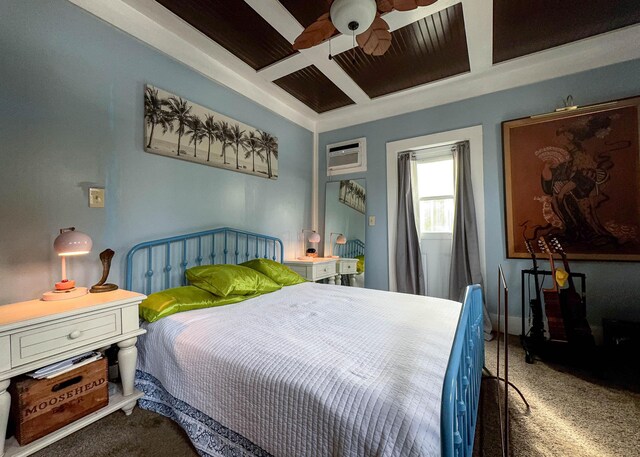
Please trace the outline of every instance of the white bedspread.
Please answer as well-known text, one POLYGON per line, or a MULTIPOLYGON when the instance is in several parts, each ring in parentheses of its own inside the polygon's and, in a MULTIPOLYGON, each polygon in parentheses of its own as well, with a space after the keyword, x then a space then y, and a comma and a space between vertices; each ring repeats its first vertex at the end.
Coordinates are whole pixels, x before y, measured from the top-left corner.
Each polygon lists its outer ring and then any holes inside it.
POLYGON ((146 326, 148 333, 139 339, 138 369, 156 377, 171 395, 187 403, 275 456, 440 456, 440 414, 442 386, 461 307, 460 302, 349 287, 304 283, 237 304, 176 314, 146 326))

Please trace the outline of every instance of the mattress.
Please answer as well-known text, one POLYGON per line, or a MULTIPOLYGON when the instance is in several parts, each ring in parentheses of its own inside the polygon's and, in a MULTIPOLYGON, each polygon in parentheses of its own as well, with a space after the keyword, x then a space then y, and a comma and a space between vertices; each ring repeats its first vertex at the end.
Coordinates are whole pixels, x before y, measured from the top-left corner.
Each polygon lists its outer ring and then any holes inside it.
POLYGON ((236 304, 176 314, 146 325, 147 334, 140 337, 136 386, 146 394, 139 405, 172 418, 182 425, 201 455, 273 456, 440 456, 440 412, 443 381, 462 304, 448 300, 350 287, 303 283, 236 304))

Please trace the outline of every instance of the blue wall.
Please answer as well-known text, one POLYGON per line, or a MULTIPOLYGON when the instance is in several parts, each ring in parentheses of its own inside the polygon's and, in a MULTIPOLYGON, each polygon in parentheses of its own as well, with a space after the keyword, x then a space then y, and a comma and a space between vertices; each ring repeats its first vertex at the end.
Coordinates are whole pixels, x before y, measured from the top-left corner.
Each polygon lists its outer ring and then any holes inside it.
POLYGON ((0 9, 0 215, 0 304, 37 297, 59 278, 59 260, 54 257, 52 243, 60 227, 75 226, 95 240, 92 255, 71 259, 70 275, 86 286, 96 282, 102 272, 96 255, 108 246, 116 251, 111 281, 124 283, 124 257, 128 249, 139 241, 212 227, 228 225, 283 237, 287 246, 294 246, 298 231, 310 225, 313 134, 147 46, 63 0, 1 0, 0 9), (150 83, 253 126, 271 132, 279 138, 279 179, 275 181, 145 153, 143 147, 143 84, 150 83), (106 208, 88 208, 87 189, 90 185, 106 186, 106 208))
MULTIPOLYGON (((640 95, 640 61, 636 60, 616 65, 470 99, 321 134, 319 144, 320 196, 324 195, 326 176, 326 144, 361 137, 367 137, 368 172, 346 176, 350 178, 366 177, 367 191, 367 214, 378 216, 375 227, 367 227, 367 287, 388 289, 386 166, 386 142, 482 124, 484 141, 484 174, 487 268, 486 288, 490 307, 494 304, 497 297, 495 271, 501 262, 509 279, 514 309, 520 304, 519 270, 530 267, 530 261, 505 260, 503 173, 501 133, 501 121, 552 111, 569 93, 581 105, 640 95)), ((601 317, 613 317, 640 320, 640 263, 605 262, 601 263, 580 262, 574 268, 587 274, 587 286, 589 318, 594 325, 599 325, 601 317)), ((324 215, 324 202, 320 201, 320 215, 324 215)), ((512 314, 520 315, 520 311, 513 309, 512 314)))

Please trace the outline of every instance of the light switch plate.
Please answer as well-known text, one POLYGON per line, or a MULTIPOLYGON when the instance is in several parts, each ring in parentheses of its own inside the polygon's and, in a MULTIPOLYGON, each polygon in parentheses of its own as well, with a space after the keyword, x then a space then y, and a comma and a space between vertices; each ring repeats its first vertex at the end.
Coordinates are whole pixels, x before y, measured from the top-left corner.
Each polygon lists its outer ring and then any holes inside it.
POLYGON ((375 226, 376 222, 376 217, 374 216, 369 216, 369 226, 375 226))
POLYGON ((89 188, 89 207, 94 208, 104 208, 104 202, 105 192, 104 188, 89 188))

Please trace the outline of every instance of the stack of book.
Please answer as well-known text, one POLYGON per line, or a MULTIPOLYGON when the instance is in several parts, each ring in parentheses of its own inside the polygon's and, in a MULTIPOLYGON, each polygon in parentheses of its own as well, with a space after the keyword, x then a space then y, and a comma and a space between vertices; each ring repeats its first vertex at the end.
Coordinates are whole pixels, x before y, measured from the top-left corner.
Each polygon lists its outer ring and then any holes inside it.
POLYGON ((103 354, 101 352, 91 351, 68 359, 46 366, 34 372, 27 373, 27 376, 37 379, 50 379, 102 358, 103 354))

